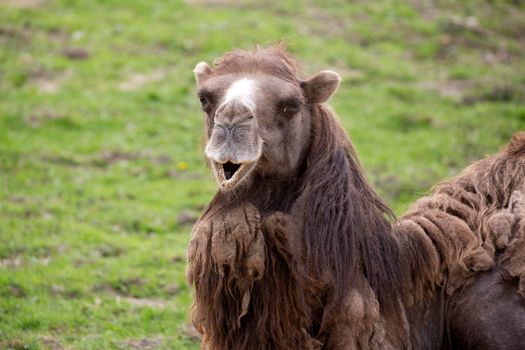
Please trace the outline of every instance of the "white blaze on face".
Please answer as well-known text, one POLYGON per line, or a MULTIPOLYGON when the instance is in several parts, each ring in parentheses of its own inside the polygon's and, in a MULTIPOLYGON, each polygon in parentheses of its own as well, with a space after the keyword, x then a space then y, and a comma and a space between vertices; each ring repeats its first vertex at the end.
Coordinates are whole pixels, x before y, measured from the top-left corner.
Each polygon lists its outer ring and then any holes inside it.
POLYGON ((237 102, 244 105, 249 108, 252 114, 255 109, 255 81, 251 79, 243 78, 232 83, 226 92, 224 100, 223 105, 229 103, 236 101, 237 102))

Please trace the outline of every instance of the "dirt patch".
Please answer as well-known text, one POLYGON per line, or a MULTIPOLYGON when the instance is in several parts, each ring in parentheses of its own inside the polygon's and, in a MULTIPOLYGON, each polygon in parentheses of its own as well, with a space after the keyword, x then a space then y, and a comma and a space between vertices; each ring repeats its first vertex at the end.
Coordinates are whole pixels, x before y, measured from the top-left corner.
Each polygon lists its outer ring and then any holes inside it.
POLYGON ((237 3, 241 3, 244 1, 226 0, 186 0, 185 2, 190 5, 200 5, 223 6, 232 5, 237 3))
POLYGON ((138 153, 127 152, 119 151, 103 151, 98 158, 92 161, 93 165, 104 166, 114 164, 120 162, 134 161, 140 158, 140 154, 138 153))
POLYGON ((0 349, 13 350, 25 350, 33 348, 32 346, 19 339, 10 339, 6 340, 0 340, 0 349))
POLYGON ((516 55, 510 52, 508 48, 504 46, 499 47, 494 49, 495 50, 488 51, 483 55, 483 59, 485 63, 493 65, 497 64, 506 63, 513 63, 516 59, 516 55))
POLYGON ((66 48, 62 50, 62 54, 67 58, 71 60, 85 60, 89 58, 90 57, 90 53, 87 49, 81 48, 77 48, 69 47, 71 48, 66 48))
MULTIPOLYGON (((72 167, 85 166, 106 167, 106 166, 120 162, 124 162, 138 159, 141 156, 137 153, 132 153, 117 151, 104 151, 99 155, 91 159, 77 159, 73 157, 58 155, 45 155, 41 157, 43 161, 61 165, 71 166, 72 167)), ((32 118, 33 122, 40 121, 44 119, 39 115, 34 115, 32 118)))
POLYGON ((144 280, 138 277, 132 278, 125 278, 110 282, 105 282, 98 284, 93 287, 93 292, 106 292, 111 294, 115 294, 117 296, 124 297, 131 296, 130 290, 135 287, 140 287, 145 284, 144 280))
POLYGON ((25 263, 35 263, 40 264, 44 266, 48 266, 52 260, 52 256, 46 255, 40 256, 37 254, 36 256, 34 255, 25 259, 22 255, 18 255, 6 258, 0 259, 0 268, 9 268, 13 269, 17 268, 21 266, 25 263))
POLYGON ((407 113, 402 113, 391 116, 388 120, 388 124, 392 126, 396 129, 404 133, 407 133, 416 130, 428 128, 435 128, 443 126, 443 122, 436 118, 430 115, 426 115, 407 113))
POLYGON ((50 288, 50 290, 51 294, 56 295, 70 299, 80 298, 81 294, 79 291, 68 289, 66 286, 57 284, 52 284, 50 288))
POLYGON ((477 34, 482 35, 486 33, 484 29, 481 26, 477 17, 473 16, 462 17, 457 15, 452 15, 443 22, 442 27, 446 32, 455 33, 463 31, 468 31, 477 34))
POLYGON ((348 17, 342 17, 336 16, 328 12, 321 7, 317 6, 311 6, 307 8, 305 13, 296 17, 294 22, 297 32, 305 36, 311 36, 324 38, 327 37, 339 37, 343 34, 345 39, 350 42, 360 42, 364 39, 357 36, 352 28, 352 19, 348 17))
POLYGON ((55 72, 47 70, 41 67, 39 67, 30 73, 29 77, 31 82, 42 92, 47 93, 53 93, 57 92, 66 81, 71 78, 72 72, 68 70, 67 71, 55 72))
POLYGON ((186 258, 185 257, 180 255, 176 255, 171 258, 171 261, 174 263, 181 263, 186 262, 186 258))
POLYGON ((151 308, 158 309, 165 309, 167 304, 167 302, 163 300, 147 298, 140 298, 130 297, 116 296, 117 300, 117 302, 122 301, 126 302, 134 306, 151 308))
POLYGON ((522 34, 515 35, 511 32, 506 32, 508 29, 516 27, 520 30, 522 25, 518 23, 513 23, 513 20, 505 17, 508 22, 504 27, 500 28, 497 27, 487 28, 482 27, 477 17, 473 16, 462 17, 455 15, 448 15, 442 19, 440 26, 442 33, 439 50, 437 54, 437 58, 447 58, 458 55, 458 48, 465 48, 477 50, 479 54, 487 64, 499 64, 512 63, 521 59, 522 55, 517 48, 509 49, 509 38, 515 37, 518 41, 522 40, 522 34))
MULTIPOLYGON (((168 307, 168 301, 159 298, 143 297, 134 296, 131 290, 132 287, 139 287, 144 285, 145 283, 141 278, 131 278, 129 279, 125 279, 113 282, 98 284, 92 288, 92 292, 98 293, 102 292, 106 295, 113 296, 117 303, 127 303, 134 307, 158 309, 161 310, 168 307)), ((163 289, 169 293, 168 286, 163 289)), ((95 300, 99 300, 96 304, 100 304, 100 298, 95 300)), ((173 288, 178 288, 178 286, 174 286, 173 288)))
POLYGON ((348 17, 343 17, 335 16, 324 10, 320 7, 309 7, 304 18, 298 23, 298 27, 301 32, 317 36, 324 37, 340 36, 342 32, 346 34, 346 38, 352 41, 358 41, 358 37, 353 35, 352 24, 352 20, 348 17))
POLYGON ((14 268, 18 267, 22 265, 22 259, 20 256, 17 256, 13 257, 1 259, 0 260, 0 268, 14 268))
POLYGON ((157 164, 168 164, 172 162, 172 160, 171 156, 163 154, 161 155, 160 155, 153 157, 153 161, 157 164))
POLYGON ((4 287, 0 289, 0 296, 8 296, 18 298, 23 298, 27 297, 28 294, 24 287, 17 283, 10 283, 4 287))
POLYGON ((79 267, 85 265, 90 265, 94 264, 98 262, 98 259, 93 258, 89 258, 81 257, 83 258, 78 258, 73 261, 73 265, 76 267, 79 267))
POLYGON ((126 252, 123 248, 117 246, 107 245, 103 245, 105 246, 101 246, 96 249, 96 255, 103 258, 113 257, 117 257, 120 256, 126 252))
POLYGON ((423 18, 429 21, 431 21, 435 19, 439 13, 433 2, 425 2, 418 0, 409 0, 410 5, 414 8, 420 12, 423 18))
POLYGON ((191 6, 212 7, 224 7, 230 9, 242 9, 247 10, 268 9, 273 4, 267 1, 261 2, 245 0, 186 0, 185 3, 191 6))
POLYGON ((521 102, 525 101, 525 86, 504 85, 495 86, 487 91, 469 95, 464 97, 461 101, 461 104, 467 105, 471 105, 476 103, 485 102, 510 102, 512 101, 521 102))
POLYGON ((54 350, 67 350, 71 349, 71 348, 63 346, 58 339, 55 338, 50 336, 43 336, 39 338, 40 342, 44 345, 45 349, 54 350))
POLYGON ((186 210, 182 210, 184 211, 179 212, 177 216, 176 221, 178 225, 193 225, 199 217, 199 215, 193 211, 186 210))
POLYGON ((130 339, 125 341, 126 346, 130 349, 142 349, 140 350, 149 349, 156 349, 160 347, 165 341, 164 337, 160 336, 156 336, 158 337, 147 338, 137 339, 130 339))
POLYGON ((131 74, 128 78, 119 84, 118 87, 121 91, 133 91, 138 90, 147 84, 153 82, 161 81, 167 76, 168 72, 166 69, 158 69, 148 73, 135 73, 131 74))
MULTIPOLYGON (((5 40, 12 40, 17 41, 20 43, 27 43, 31 38, 33 34, 33 28, 28 24, 15 28, 13 27, 0 27, 0 39, 5 40)), ((0 4, 2 4, 1 0, 0 0, 0 4)))
MULTIPOLYGON (((137 160, 142 159, 146 160, 158 165, 169 164, 172 160, 171 156, 164 154, 149 154, 146 152, 113 151, 105 150, 96 155, 83 157, 81 158, 73 156, 53 155, 43 155, 40 159, 47 162, 75 167, 80 166, 90 166, 104 168, 117 163, 137 161, 137 160)), ((29 115, 26 119, 29 124, 37 126, 47 120, 55 120, 63 118, 51 112, 44 111, 29 115)))
POLYGON ((179 330, 182 334, 188 338, 193 341, 198 342, 201 340, 202 336, 195 328, 191 323, 187 323, 179 328, 179 330))
POLYGON ((171 296, 173 296, 178 295, 181 291, 181 287, 176 283, 171 283, 173 284, 169 284, 164 287, 163 288, 166 293, 171 296))
POLYGON ((31 126, 35 127, 39 127, 43 124, 48 121, 58 120, 58 119, 62 118, 59 114, 54 111, 49 109, 45 109, 45 110, 34 112, 30 114, 25 117, 25 122, 31 126))
POLYGON ((45 155, 40 158, 40 159, 45 162, 73 167, 81 166, 82 162, 76 159, 69 157, 58 155, 45 155))
MULTIPOLYGON (((155 153, 153 150, 149 149, 145 149, 140 152, 140 156, 143 158, 147 159, 154 163, 159 165, 172 163, 173 161, 172 157, 168 154, 163 153, 159 154, 155 153)), ((135 126, 133 126, 132 129, 133 130, 135 126)))
POLYGON ((11 203, 18 203, 16 204, 27 203, 28 201, 28 197, 20 195, 11 195, 13 196, 9 196, 8 199, 11 203))
POLYGON ((441 96, 453 99, 454 101, 458 102, 462 101, 465 96, 476 86, 475 82, 468 80, 447 80, 443 81, 424 81, 416 83, 415 87, 420 89, 427 90, 435 91, 441 96))
POLYGON ((46 0, 0 0, 0 5, 4 5, 16 8, 37 8, 42 6, 48 1, 46 0))
POLYGON ((69 40, 70 36, 69 32, 61 28, 53 27, 55 28, 49 28, 46 32, 47 37, 51 40, 56 42, 63 43, 67 42, 69 40))

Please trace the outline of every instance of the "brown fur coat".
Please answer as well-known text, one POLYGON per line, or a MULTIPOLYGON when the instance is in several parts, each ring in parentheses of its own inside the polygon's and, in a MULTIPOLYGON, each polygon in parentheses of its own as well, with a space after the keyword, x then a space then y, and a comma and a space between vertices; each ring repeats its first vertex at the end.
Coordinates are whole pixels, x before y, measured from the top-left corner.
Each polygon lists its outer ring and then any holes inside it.
MULTIPOLYGON (((511 277, 522 278, 525 271, 523 252, 525 245, 524 222, 517 211, 522 202, 510 195, 525 186, 525 133, 517 134, 504 151, 474 164, 458 176, 437 186, 431 195, 418 200, 400 220, 394 220, 392 213, 367 182, 350 141, 330 110, 319 104, 313 112, 310 145, 296 177, 273 182, 253 181, 259 185, 243 192, 231 194, 218 192, 194 228, 188 252, 188 281, 196 288, 192 315, 195 326, 203 335, 203 348, 215 349, 379 349, 420 348, 427 343, 422 325, 426 324, 429 312, 457 290, 471 283, 479 273, 490 269, 497 261, 508 270, 511 277)), ((436 329, 436 343, 443 334, 443 329, 436 329)), ((524 293, 524 277, 519 292, 524 293)))

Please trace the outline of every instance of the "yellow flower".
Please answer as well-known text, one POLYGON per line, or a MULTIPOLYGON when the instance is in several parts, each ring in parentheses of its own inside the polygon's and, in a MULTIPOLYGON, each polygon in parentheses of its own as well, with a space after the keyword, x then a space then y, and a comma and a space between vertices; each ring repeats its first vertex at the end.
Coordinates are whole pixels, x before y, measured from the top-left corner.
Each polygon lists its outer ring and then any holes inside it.
POLYGON ((188 168, 188 163, 183 161, 179 161, 181 162, 178 162, 178 169, 181 170, 187 170, 188 168))

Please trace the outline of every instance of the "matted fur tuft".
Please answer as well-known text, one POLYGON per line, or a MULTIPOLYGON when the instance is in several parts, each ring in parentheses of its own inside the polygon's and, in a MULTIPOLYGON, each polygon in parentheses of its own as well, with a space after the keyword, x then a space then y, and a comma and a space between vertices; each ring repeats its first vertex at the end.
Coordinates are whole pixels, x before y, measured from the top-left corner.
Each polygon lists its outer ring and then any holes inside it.
POLYGON ((515 134, 512 139, 508 146, 506 148, 504 152, 505 152, 510 155, 516 155, 514 156, 524 155, 525 153, 525 132, 518 132, 520 133, 515 134))

